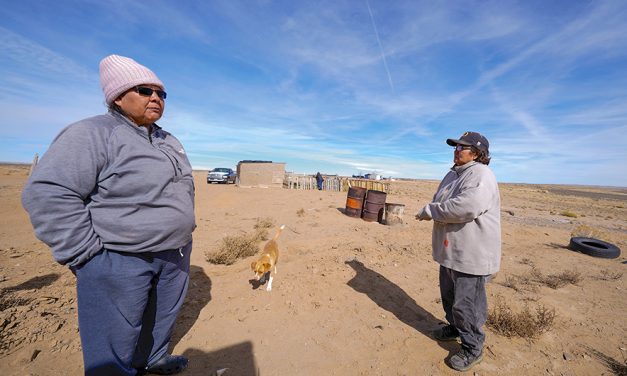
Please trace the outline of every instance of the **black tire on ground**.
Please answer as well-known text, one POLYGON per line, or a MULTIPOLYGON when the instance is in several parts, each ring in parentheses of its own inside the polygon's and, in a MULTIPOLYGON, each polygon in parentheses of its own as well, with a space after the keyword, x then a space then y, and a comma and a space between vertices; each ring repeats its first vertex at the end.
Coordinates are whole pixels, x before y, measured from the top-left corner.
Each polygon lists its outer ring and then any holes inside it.
POLYGON ((575 251, 578 251, 589 255, 595 257, 611 259, 619 257, 620 253, 620 249, 615 245, 598 239, 583 237, 572 237, 569 244, 569 248, 575 251))

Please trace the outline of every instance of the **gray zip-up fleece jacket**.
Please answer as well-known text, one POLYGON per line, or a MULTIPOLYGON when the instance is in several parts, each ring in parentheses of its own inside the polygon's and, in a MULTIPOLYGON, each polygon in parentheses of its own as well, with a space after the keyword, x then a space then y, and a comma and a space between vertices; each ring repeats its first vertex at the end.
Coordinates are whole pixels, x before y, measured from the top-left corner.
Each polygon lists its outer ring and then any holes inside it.
POLYGON ((474 161, 460 166, 454 166, 441 182, 432 202, 424 207, 418 214, 419 218, 426 219, 432 218, 434 222, 432 236, 433 259, 441 265, 460 272, 476 275, 492 275, 500 269, 501 249, 500 203, 499 191, 495 176, 486 165, 474 161))
POLYGON ((138 127, 120 114, 110 113, 85 119, 66 127, 54 140, 32 173, 22 194, 22 204, 29 214, 37 237, 51 247, 54 257, 59 263, 74 266, 82 264, 102 249, 135 253, 160 251, 179 248, 190 242, 195 228, 194 201, 194 186, 191 166, 180 142, 173 136, 154 124, 150 136, 146 127, 138 127))

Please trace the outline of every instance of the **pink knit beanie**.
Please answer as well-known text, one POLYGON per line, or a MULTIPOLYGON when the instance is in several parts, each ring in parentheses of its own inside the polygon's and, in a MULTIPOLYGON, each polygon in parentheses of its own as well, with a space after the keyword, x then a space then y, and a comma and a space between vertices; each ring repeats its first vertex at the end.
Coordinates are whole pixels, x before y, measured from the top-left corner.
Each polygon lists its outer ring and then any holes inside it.
POLYGON ((159 86, 162 90, 166 90, 160 79, 149 69, 130 58, 117 55, 111 55, 104 58, 100 63, 100 83, 104 93, 107 105, 109 105, 123 93, 129 89, 142 84, 149 84, 159 86))

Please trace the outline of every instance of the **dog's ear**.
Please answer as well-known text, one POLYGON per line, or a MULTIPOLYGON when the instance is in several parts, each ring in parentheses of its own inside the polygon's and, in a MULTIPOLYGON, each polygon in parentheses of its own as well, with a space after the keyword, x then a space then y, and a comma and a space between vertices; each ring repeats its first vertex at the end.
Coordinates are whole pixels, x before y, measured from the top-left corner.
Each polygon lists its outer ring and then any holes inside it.
POLYGON ((251 262, 251 269, 254 271, 256 271, 256 262, 252 261, 254 262, 251 262))
POLYGON ((264 268, 264 271, 269 271, 271 269, 272 265, 269 263, 265 263, 263 264, 264 268))

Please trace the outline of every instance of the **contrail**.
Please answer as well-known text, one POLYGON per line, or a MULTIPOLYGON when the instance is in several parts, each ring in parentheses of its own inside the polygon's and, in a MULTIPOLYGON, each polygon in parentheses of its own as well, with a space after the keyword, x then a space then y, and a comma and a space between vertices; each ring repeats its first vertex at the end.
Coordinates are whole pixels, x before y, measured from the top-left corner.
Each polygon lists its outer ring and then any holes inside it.
POLYGON ((369 3, 369 0, 366 0, 367 6, 376 37, 380 50, 384 65, 385 69, 387 73, 389 83, 391 88, 394 93, 395 91, 391 76, 387 63, 386 59, 379 36, 378 32, 373 16, 369 3))

